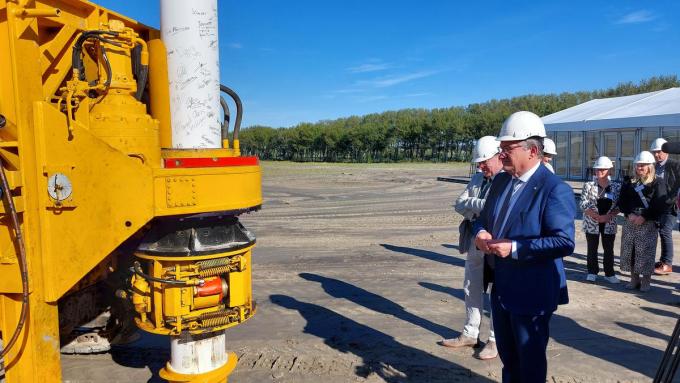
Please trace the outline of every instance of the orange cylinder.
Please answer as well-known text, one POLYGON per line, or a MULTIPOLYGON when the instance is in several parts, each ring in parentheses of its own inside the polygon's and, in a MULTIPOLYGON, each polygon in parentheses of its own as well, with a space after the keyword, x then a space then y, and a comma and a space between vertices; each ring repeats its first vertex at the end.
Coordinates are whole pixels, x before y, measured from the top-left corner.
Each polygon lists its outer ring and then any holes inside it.
POLYGON ((224 293, 223 285, 224 283, 221 277, 215 277, 204 280, 206 281, 202 286, 198 286, 196 290, 196 295, 200 297, 215 295, 219 294, 221 299, 224 293))

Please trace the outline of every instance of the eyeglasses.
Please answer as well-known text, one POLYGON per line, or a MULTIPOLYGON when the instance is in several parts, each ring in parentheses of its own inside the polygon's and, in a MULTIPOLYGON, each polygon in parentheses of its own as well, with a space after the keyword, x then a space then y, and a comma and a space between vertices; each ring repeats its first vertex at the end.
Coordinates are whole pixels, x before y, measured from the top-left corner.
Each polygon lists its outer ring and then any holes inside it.
POLYGON ((500 147, 499 149, 499 153, 504 154, 508 154, 515 149, 519 147, 525 148, 524 144, 522 143, 517 143, 519 144, 510 145, 504 148, 505 147, 500 147))

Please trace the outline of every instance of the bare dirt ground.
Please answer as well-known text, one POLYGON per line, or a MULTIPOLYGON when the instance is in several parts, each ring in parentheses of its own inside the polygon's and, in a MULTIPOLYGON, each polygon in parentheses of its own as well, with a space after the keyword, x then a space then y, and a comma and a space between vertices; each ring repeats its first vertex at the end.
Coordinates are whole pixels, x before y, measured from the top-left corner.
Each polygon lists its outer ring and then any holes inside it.
MULTIPOLYGON (((252 320, 227 332, 228 343, 241 359, 229 382, 491 382, 500 381, 501 361, 481 361, 474 358, 475 349, 454 350, 436 345, 438 339, 457 336, 464 320, 462 281, 465 257, 457 252, 457 227, 461 217, 453 212, 451 205, 465 185, 436 181, 436 177, 466 174, 467 165, 400 164, 363 165, 263 163, 264 204, 261 211, 242 217, 242 222, 259 237, 253 260, 253 287, 259 310, 252 320)), ((559 309, 553 317, 548 352, 550 382, 646 382, 652 380, 680 311, 676 289, 680 274, 654 278, 652 291, 644 294, 628 292, 622 284, 612 286, 600 278, 596 283, 585 283, 585 240, 577 220, 577 250, 566 262, 571 302, 559 309)), ((141 341, 105 354, 86 356, 62 356, 64 382, 160 382, 156 372, 168 358, 168 340, 146 336, 141 341)), ((489 318, 485 318, 481 339, 486 340, 489 318)), ((676 231, 675 249, 680 250, 676 231)))

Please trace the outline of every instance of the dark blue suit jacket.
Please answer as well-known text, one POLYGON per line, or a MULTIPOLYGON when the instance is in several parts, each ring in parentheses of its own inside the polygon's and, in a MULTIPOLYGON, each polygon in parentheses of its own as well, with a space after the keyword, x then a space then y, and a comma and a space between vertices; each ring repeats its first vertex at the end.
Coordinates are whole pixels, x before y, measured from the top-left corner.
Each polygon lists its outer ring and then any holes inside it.
MULTIPOLYGON (((559 304, 566 304, 568 300, 566 280, 562 258, 573 253, 575 233, 574 223, 576 212, 575 200, 572 188, 541 164, 526 184, 509 214, 503 231, 499 237, 516 241, 518 259, 495 257, 492 294, 496 295, 504 308, 514 314, 527 315, 539 315, 554 312, 559 304)), ((500 173, 494 179, 485 206, 476 222, 473 231, 476 235, 482 228, 491 234, 494 221, 494 210, 503 192, 512 178, 508 173, 500 173)))

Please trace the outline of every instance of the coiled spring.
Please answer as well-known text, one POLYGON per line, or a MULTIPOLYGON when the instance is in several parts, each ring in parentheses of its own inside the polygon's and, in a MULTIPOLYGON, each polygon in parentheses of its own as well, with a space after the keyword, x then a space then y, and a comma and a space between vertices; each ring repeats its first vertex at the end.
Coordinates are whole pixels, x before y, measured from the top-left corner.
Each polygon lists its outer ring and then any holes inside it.
POLYGON ((205 278, 218 275, 224 274, 230 271, 230 267, 227 265, 228 266, 211 267, 213 268, 201 269, 199 272, 199 277, 201 278, 205 278))
POLYGON ((222 310, 220 311, 214 312, 201 315, 200 320, 202 327, 215 327, 224 325, 228 324, 232 322, 232 317, 237 314, 231 310, 222 310))
POLYGON ((230 258, 226 257, 222 258, 218 258, 201 261, 196 262, 196 263, 199 267, 200 270, 208 269, 217 267, 228 266, 230 263, 230 258))

